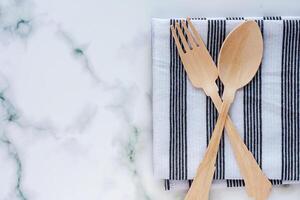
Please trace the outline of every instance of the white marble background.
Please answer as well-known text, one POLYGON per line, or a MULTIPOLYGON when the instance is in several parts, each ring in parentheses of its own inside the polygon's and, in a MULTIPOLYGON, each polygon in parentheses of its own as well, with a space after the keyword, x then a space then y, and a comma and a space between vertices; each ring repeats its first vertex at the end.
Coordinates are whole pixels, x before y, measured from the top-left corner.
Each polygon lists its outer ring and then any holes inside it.
MULTIPOLYGON (((0 176, 0 200, 118 200, 183 199, 184 191, 164 191, 162 181, 154 179, 152 174, 151 123, 151 53, 150 22, 152 17, 190 16, 281 15, 300 15, 300 0, 263 0, 259 1, 217 0, 202 1, 198 0, 106 0, 0 0, 0 176)), ((227 189, 214 187, 212 191, 211 199, 248 199, 244 189, 227 189)), ((294 200, 299 199, 300 186, 276 187, 269 199, 274 200, 285 199, 294 200)))

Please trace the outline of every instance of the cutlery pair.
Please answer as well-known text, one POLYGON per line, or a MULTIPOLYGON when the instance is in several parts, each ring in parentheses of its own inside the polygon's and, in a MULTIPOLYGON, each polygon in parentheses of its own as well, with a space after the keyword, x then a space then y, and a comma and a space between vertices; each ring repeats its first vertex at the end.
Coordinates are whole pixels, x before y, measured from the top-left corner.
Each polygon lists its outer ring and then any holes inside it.
POLYGON ((208 200, 209 196, 209 190, 212 182, 215 169, 215 163, 220 141, 224 127, 226 128, 232 148, 245 183, 247 194, 257 200, 266 200, 271 190, 272 185, 260 168, 252 154, 248 149, 241 138, 228 115, 228 112, 236 91, 246 85, 253 78, 259 67, 262 58, 263 48, 263 42, 261 32, 255 21, 246 21, 233 30, 227 37, 224 42, 220 51, 218 63, 218 69, 216 66, 200 36, 188 17, 187 21, 181 20, 182 28, 177 21, 174 26, 171 26, 171 31, 182 62, 191 82, 194 87, 203 89, 207 96, 211 98, 219 113, 218 119, 204 157, 199 166, 193 182, 184 200, 208 200), (222 99, 219 95, 217 86, 215 81, 219 76, 224 85, 224 91, 222 99))

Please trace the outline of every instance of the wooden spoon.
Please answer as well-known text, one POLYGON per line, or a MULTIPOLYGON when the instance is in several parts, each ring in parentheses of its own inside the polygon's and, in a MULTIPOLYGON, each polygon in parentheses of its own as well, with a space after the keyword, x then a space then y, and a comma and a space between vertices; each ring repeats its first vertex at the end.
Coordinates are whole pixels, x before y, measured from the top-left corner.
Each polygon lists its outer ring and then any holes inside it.
MULTIPOLYGON (((247 21, 236 28, 230 33, 223 43, 219 57, 219 75, 224 84, 223 103, 220 110, 220 114, 205 155, 199 167, 191 189, 189 191, 185 199, 185 200, 198 199, 204 200, 208 199, 210 185, 211 185, 215 168, 215 162, 222 133, 230 105, 233 101, 236 90, 244 86, 253 78, 259 67, 262 58, 263 44, 261 33, 257 24, 253 21, 247 21)), ((261 191, 252 184, 248 193, 256 199, 261 200, 267 198, 271 187, 268 180, 264 180, 263 185, 267 187, 267 192, 258 193, 261 191)), ((254 175, 249 171, 241 171, 245 178, 245 182, 251 182, 249 176, 254 175)))
MULTIPOLYGON (((236 90, 243 87, 251 81, 257 72, 260 65, 263 53, 263 40, 260 29, 255 21, 247 21, 230 33, 228 37, 225 40, 220 51, 218 63, 219 76, 224 85, 223 103, 222 107, 227 114, 229 106, 234 98, 236 90)), ((253 171, 248 171, 248 174, 244 175, 246 181, 253 183, 252 186, 251 196, 258 200, 266 200, 269 194, 272 186, 270 182, 261 176, 256 176, 254 168, 253 171), (254 177, 261 178, 257 180, 252 180, 256 178, 254 177)), ((256 165, 250 165, 251 167, 255 168, 259 167, 256 165)), ((222 118, 220 124, 223 128, 223 119, 222 118)), ((222 110, 220 116, 224 117, 222 110)))

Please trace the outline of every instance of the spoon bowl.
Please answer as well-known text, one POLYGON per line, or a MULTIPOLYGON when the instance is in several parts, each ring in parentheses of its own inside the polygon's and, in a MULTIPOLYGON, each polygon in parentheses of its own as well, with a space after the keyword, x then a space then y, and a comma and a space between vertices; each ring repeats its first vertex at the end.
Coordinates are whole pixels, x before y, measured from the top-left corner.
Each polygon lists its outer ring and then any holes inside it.
POLYGON ((255 21, 246 21, 234 29, 225 40, 220 51, 218 63, 219 76, 222 82, 228 87, 230 87, 236 90, 244 86, 252 80, 256 73, 260 65, 262 59, 263 51, 263 40, 261 32, 259 27, 255 21))

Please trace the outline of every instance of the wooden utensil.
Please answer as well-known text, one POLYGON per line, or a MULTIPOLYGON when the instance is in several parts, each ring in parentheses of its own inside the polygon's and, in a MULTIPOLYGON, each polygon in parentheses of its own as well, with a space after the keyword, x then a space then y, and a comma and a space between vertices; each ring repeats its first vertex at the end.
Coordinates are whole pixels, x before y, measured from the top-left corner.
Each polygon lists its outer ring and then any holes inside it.
MULTIPOLYGON (((193 33, 193 37, 183 21, 182 23, 190 43, 191 48, 190 49, 187 42, 178 23, 175 25, 179 35, 176 34, 174 27, 171 27, 172 33, 181 58, 190 80, 195 87, 204 89, 205 93, 210 96, 218 111, 220 111, 222 102, 218 93, 218 89, 215 81, 218 75, 217 68, 199 35, 188 18, 188 23, 193 33), (180 38, 183 43, 185 50, 182 49, 178 37, 180 38)), ((262 196, 267 197, 270 191, 271 185, 269 181, 264 175, 253 156, 248 150, 239 135, 231 120, 228 118, 226 123, 226 127, 233 150, 242 174, 245 180, 245 184, 248 195, 258 199, 262 196)), ((203 179, 199 179, 196 177, 202 177, 201 173, 207 171, 201 166, 200 166, 195 179, 187 196, 186 199, 197 199, 198 194, 192 191, 198 191, 202 194, 204 193, 200 191, 204 188, 208 188, 203 196, 203 199, 208 198, 208 194, 210 183, 205 183, 203 179)), ((209 180, 213 178, 214 168, 208 168, 211 169, 207 173, 209 180)), ((208 162, 211 160, 208 156, 203 162, 208 162)))

